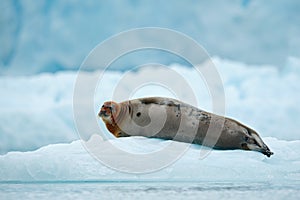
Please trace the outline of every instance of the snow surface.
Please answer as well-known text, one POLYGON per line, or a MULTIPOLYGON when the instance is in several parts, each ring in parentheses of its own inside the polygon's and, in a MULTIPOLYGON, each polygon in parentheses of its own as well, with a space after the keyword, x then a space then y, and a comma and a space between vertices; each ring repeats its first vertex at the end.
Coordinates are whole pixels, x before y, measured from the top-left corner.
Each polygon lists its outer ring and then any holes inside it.
MULTIPOLYGON (((168 1, 155 2, 151 0, 140 2, 134 0, 112 1, 106 1, 54 0, 50 1, 46 0, 24 0, 20 1, 2 0, 0 6, 0 44, 1 48, 0 55, 0 74, 30 74, 42 72, 52 72, 71 69, 78 69, 82 61, 93 47, 102 41, 113 35, 126 30, 139 27, 161 27, 173 29, 184 33, 192 37, 207 49, 210 54, 244 62, 260 64, 264 63, 271 64, 281 67, 285 64, 289 55, 299 57, 300 47, 300 28, 299 24, 300 18, 299 12, 300 4, 299 0, 273 0, 272 3, 257 0, 197 1, 193 0, 185 1, 177 1, 171 5, 168 1)), ((148 53, 124 61, 121 65, 123 69, 132 66, 135 59, 146 60, 148 53)), ((165 60, 164 64, 169 64, 173 61, 172 57, 165 60)), ((141 39, 143 35, 136 36, 141 39)), ((162 53, 161 58, 166 57, 162 53)))
MULTIPOLYGON (((1 106, 0 111, 0 154, 4 154, 10 151, 24 151, 33 150, 48 144, 69 142, 79 139, 75 128, 72 105, 74 85, 77 74, 72 72, 64 72, 55 74, 43 74, 26 77, 0 77, 1 106)), ((234 118, 250 126, 259 132, 262 137, 274 137, 281 140, 299 140, 300 102, 299 92, 300 88, 300 60, 295 58, 291 59, 286 68, 279 70, 272 66, 251 66, 236 62, 213 58, 224 84, 226 99, 226 116, 234 118)), ((100 87, 103 81, 95 93, 95 117, 101 104, 107 100, 111 100, 112 92, 120 80, 122 81, 119 91, 126 93, 131 93, 130 88, 133 83, 151 76, 167 79, 168 75, 166 69, 154 69, 150 67, 134 72, 128 72, 126 76, 120 72, 107 71, 103 77, 104 87, 100 87), (125 81, 126 77, 133 81, 125 81)), ((211 98, 204 82, 192 68, 188 68, 178 65, 171 65, 170 68, 185 78, 196 97, 198 102, 197 106, 208 111, 212 111, 211 98)), ((173 85, 180 89, 177 95, 158 85, 149 85, 141 88, 132 94, 131 98, 146 96, 155 96, 184 97, 181 101, 190 102, 191 97, 185 85, 181 85, 179 81, 171 81, 173 85)), ((98 78, 99 72, 85 72, 85 76, 88 84, 91 79, 98 78)), ((101 120, 96 119, 105 133, 105 129, 101 120)), ((91 133, 99 133, 99 129, 94 129, 91 133)), ((90 121, 86 121, 87 126, 90 121)))
MULTIPOLYGON (((275 153, 270 159, 260 153, 247 151, 237 150, 220 151, 214 150, 205 158, 200 158, 200 145, 191 145, 184 155, 174 163, 154 172, 137 174, 131 173, 123 173, 106 166, 95 159, 89 154, 83 146, 80 140, 72 142, 71 144, 52 144, 32 152, 9 152, 8 154, 0 156, 0 181, 74 181, 78 180, 85 181, 115 181, 119 180, 136 181, 193 181, 216 182, 220 181, 241 182, 245 181, 256 182, 287 182, 300 181, 300 141, 288 141, 278 140, 274 138, 262 138, 275 153)), ((89 142, 93 142, 101 149, 106 147, 107 143, 111 143, 115 146, 133 154, 149 153, 157 149, 165 148, 165 145, 172 143, 178 147, 184 143, 140 137, 121 138, 103 141, 97 134, 89 142)), ((104 151, 108 157, 115 161, 120 163, 128 161, 126 156, 121 156, 104 151)), ((175 152, 169 151, 162 151, 157 160, 165 159, 175 152)), ((147 160, 139 164, 146 168, 150 165, 153 160, 147 160)))

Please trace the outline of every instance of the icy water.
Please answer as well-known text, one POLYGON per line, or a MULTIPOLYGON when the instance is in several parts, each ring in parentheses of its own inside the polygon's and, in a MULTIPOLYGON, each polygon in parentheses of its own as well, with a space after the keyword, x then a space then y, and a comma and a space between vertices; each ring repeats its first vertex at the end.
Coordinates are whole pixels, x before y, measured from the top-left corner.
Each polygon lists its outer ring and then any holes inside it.
POLYGON ((257 199, 300 199, 300 182, 285 183, 253 182, 234 183, 224 182, 148 182, 113 181, 115 182, 107 181, 84 181, 70 181, 68 182, 4 182, 0 183, 0 199, 4 200, 9 199, 95 199, 173 199, 257 199))

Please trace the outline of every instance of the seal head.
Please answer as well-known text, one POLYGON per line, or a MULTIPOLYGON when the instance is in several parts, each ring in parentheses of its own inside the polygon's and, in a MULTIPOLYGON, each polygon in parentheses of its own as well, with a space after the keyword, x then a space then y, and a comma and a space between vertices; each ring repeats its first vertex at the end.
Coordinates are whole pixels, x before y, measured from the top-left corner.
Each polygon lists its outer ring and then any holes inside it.
POLYGON ((122 137, 131 136, 121 131, 121 130, 118 124, 120 121, 121 115, 124 111, 120 104, 117 103, 112 101, 106 101, 102 106, 98 114, 99 117, 101 117, 105 124, 108 130, 116 137, 122 137))

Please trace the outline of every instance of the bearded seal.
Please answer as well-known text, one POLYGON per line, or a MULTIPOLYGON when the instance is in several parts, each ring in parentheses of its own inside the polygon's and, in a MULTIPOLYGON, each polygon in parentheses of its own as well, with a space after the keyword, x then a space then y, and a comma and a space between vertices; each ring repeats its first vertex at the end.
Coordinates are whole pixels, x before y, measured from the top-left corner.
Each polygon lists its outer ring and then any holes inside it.
POLYGON ((177 100, 169 98, 157 97, 147 97, 138 99, 130 100, 119 103, 111 101, 105 102, 102 106, 98 114, 104 122, 108 130, 116 137, 141 136, 164 139, 197 144, 202 145, 216 149, 225 150, 231 150, 235 149, 250 150, 260 152, 269 157, 273 154, 260 137, 257 132, 250 128, 235 120, 204 111, 195 107, 177 100), (212 131, 208 131, 210 126, 212 131), (219 129, 219 131, 213 131, 219 129))

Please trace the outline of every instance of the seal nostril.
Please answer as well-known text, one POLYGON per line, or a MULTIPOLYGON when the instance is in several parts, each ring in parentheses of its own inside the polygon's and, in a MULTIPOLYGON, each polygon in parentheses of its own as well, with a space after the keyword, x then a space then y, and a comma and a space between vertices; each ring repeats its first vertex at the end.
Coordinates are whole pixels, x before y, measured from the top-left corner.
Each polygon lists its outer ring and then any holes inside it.
POLYGON ((138 117, 142 116, 141 115, 141 112, 139 112, 135 115, 138 117))
POLYGON ((107 114, 105 110, 101 110, 98 114, 99 117, 106 116, 107 116, 107 114))

